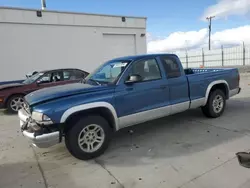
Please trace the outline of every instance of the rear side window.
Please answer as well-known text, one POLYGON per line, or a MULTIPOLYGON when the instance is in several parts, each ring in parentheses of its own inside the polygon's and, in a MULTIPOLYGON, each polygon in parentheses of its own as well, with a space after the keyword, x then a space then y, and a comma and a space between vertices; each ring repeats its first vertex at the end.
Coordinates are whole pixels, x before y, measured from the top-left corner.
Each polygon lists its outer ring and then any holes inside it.
POLYGON ((167 75, 167 78, 176 78, 181 76, 181 73, 179 65, 175 59, 171 57, 165 56, 166 57, 161 57, 161 60, 162 62, 167 75))
POLYGON ((84 72, 77 70, 64 70, 63 73, 64 80, 73 80, 85 78, 85 76, 84 72))
POLYGON ((72 73, 72 71, 63 71, 63 76, 64 80, 70 80, 72 73))
POLYGON ((81 79, 86 77, 86 75, 84 74, 87 74, 79 70, 74 70, 74 74, 76 78, 77 79, 81 79))

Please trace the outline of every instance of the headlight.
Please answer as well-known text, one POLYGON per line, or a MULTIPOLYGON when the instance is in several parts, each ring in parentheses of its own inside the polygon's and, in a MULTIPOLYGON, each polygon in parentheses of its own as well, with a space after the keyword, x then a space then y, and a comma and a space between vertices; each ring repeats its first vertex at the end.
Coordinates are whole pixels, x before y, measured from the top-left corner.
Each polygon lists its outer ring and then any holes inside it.
POLYGON ((32 119, 38 122, 47 122, 52 120, 46 115, 42 113, 33 111, 32 114, 32 119))

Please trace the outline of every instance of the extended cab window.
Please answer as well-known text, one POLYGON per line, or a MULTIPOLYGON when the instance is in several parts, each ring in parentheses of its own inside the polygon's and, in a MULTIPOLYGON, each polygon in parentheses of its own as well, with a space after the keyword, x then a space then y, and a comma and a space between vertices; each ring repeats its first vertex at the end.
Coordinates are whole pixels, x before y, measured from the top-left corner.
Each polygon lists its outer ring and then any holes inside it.
POLYGON ((165 56, 167 57, 161 57, 161 60, 162 62, 167 75, 167 78, 173 78, 180 77, 181 75, 181 73, 179 65, 175 59, 171 57, 165 56))
POLYGON ((145 59, 147 60, 143 60, 136 62, 137 63, 133 64, 132 69, 129 75, 138 75, 142 77, 142 81, 146 81, 159 79, 161 78, 161 74, 157 63, 155 59, 145 59))

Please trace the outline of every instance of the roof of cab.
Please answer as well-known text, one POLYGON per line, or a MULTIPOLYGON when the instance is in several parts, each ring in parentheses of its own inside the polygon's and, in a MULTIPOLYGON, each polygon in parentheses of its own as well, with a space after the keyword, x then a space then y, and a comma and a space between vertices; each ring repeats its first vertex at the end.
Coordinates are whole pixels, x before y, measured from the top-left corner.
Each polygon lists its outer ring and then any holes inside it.
POLYGON ((124 61, 129 60, 134 61, 139 60, 145 58, 154 58, 158 56, 167 56, 165 55, 177 56, 174 54, 168 54, 162 53, 160 54, 145 54, 139 55, 129 56, 121 57, 113 59, 113 60, 117 61, 124 60, 122 61, 126 60, 124 61))

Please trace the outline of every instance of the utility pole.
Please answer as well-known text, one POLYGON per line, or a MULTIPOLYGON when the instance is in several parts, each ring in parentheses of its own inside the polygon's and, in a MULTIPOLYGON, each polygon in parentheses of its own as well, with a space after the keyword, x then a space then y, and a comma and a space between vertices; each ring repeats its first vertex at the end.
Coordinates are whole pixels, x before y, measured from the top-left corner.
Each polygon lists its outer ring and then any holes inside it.
POLYGON ((245 44, 243 40, 243 66, 245 66, 246 59, 246 55, 245 44))
POLYGON ((41 4, 42 10, 45 10, 46 8, 46 0, 41 0, 41 4))
POLYGON ((211 16, 206 18, 209 22, 209 51, 211 48, 211 27, 212 19, 216 16, 211 16))

